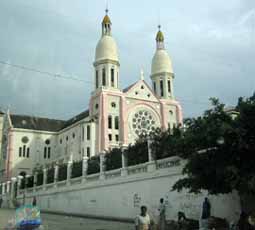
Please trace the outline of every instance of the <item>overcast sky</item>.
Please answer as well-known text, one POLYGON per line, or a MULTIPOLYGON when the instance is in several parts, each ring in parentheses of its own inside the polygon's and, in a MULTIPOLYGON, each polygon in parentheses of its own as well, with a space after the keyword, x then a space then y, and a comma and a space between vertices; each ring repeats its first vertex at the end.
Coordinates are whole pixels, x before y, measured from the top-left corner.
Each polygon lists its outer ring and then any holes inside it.
MULTIPOLYGON (((208 97, 217 97, 227 105, 235 105, 239 96, 251 96, 255 89, 255 0, 195 0, 191 1, 187 0, 131 0, 127 1, 109 0, 109 13, 112 23, 113 36, 118 44, 121 68, 120 78, 122 89, 139 79, 141 66, 144 70, 146 79, 150 83, 151 60, 155 51, 155 37, 159 20, 165 36, 166 48, 171 57, 175 74, 174 85, 175 96, 182 104, 185 117, 198 116, 209 107, 208 97)), ((96 45, 101 35, 101 22, 104 15, 105 0, 74 0, 0 0, 0 61, 21 65, 49 72, 77 78, 83 81, 77 81, 57 78, 0 64, 0 107, 5 110, 8 106, 12 113, 27 114, 45 117, 66 119, 88 108, 89 97, 92 90, 94 53, 96 45)))

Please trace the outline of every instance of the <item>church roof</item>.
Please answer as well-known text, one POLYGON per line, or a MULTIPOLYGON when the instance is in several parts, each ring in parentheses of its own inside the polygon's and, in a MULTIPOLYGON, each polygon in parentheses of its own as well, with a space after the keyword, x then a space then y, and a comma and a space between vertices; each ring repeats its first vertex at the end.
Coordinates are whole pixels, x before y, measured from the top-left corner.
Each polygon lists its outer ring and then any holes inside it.
POLYGON ((128 89, 130 89, 138 82, 136 82, 127 87, 123 89, 123 91, 124 93, 128 91, 130 90, 128 89))
POLYGON ((89 110, 86 110, 77 115, 66 121, 64 127, 63 125, 62 129, 67 127, 85 118, 89 116, 89 110))
POLYGON ((23 129, 36 130, 45 131, 56 132, 61 130, 89 116, 89 110, 86 110, 79 114, 66 121, 62 120, 51 119, 47 118, 43 118, 25 115, 18 115, 14 114, 10 115, 11 120, 14 128, 19 128, 23 129))
POLYGON ((58 131, 64 126, 65 122, 66 121, 61 120, 57 120, 53 119, 36 117, 32 116, 22 115, 16 115, 12 114, 14 115, 10 115, 11 120, 14 128, 18 128, 25 129, 34 130, 49 131, 54 132, 58 131))
POLYGON ((5 113, 0 110, 0 114, 4 114, 5 113))

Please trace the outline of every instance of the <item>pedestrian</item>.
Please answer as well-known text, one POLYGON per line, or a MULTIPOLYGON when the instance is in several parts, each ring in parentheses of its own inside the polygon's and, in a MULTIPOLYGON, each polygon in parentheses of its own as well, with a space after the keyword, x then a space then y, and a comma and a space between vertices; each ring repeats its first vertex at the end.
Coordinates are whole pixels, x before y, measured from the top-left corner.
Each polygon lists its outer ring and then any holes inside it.
POLYGON ((211 206, 209 201, 207 197, 205 197, 202 207, 201 225, 202 228, 204 229, 208 229, 208 220, 211 215, 211 206))
POLYGON ((161 230, 165 230, 166 219, 165 214, 166 208, 165 203, 163 198, 161 198, 159 204, 158 210, 159 214, 159 225, 158 223, 159 228, 157 229, 161 230))
POLYGON ((145 206, 141 206, 141 212, 140 214, 136 216, 135 221, 135 229, 138 230, 151 230, 151 221, 150 217, 147 212, 147 207, 145 206))
POLYGON ((35 195, 33 198, 32 205, 35 206, 36 206, 37 202, 35 195))
POLYGON ((3 203, 2 197, 0 197, 0 209, 2 206, 2 201, 3 203))

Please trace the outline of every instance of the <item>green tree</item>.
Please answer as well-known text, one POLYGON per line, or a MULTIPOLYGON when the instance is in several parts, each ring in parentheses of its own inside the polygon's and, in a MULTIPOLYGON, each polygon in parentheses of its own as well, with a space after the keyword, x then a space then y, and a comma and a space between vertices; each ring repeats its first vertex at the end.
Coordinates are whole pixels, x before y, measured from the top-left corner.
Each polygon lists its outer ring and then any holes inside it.
POLYGON ((201 117, 185 120, 186 130, 183 136, 183 142, 189 150, 181 156, 187 159, 187 163, 183 170, 185 178, 179 180, 174 184, 173 189, 179 191, 184 188, 196 193, 203 189, 207 190, 211 194, 228 193, 236 189, 241 194, 255 193, 255 169, 254 165, 255 143, 255 95, 249 98, 240 98, 236 107, 238 114, 237 118, 232 118, 230 114, 226 113, 224 109, 224 105, 219 103, 217 99, 211 99, 213 105, 213 109, 207 110, 201 117), (225 141, 222 143, 218 142, 219 138, 225 141))

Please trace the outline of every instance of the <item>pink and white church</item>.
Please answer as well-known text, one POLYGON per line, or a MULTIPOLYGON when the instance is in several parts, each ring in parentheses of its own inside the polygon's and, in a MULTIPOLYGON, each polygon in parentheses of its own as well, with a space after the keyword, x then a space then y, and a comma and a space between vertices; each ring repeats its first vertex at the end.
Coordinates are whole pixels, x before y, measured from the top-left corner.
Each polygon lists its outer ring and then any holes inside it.
POLYGON ((182 123, 182 109, 180 103, 175 99, 173 86, 174 74, 171 61, 164 44, 164 36, 159 27, 156 37, 156 48, 155 53, 152 59, 151 70, 151 84, 146 83, 142 74, 138 81, 124 89, 120 89, 120 62, 118 54, 118 47, 112 35, 112 24, 107 12, 102 21, 102 35, 96 47, 94 66, 94 77, 93 75, 94 87, 90 100, 88 110, 81 113, 66 121, 22 115, 8 113, 4 114, 3 131, 1 160, 0 177, 10 178, 18 175, 22 172, 27 174, 31 174, 33 168, 37 165, 47 165, 58 162, 61 163, 70 160, 80 160, 84 156, 90 157, 112 148, 125 146, 133 142, 142 134, 148 133, 154 130, 158 127, 164 130, 171 128, 182 123))

